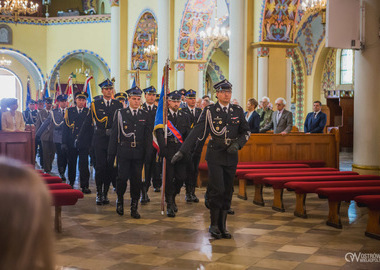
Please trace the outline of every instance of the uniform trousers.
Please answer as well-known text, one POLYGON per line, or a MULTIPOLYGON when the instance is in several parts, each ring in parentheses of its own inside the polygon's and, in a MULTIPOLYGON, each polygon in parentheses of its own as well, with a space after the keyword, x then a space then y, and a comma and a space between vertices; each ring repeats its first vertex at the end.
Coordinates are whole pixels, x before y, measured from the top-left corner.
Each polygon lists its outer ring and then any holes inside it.
POLYGON ((67 166, 67 156, 65 151, 62 151, 61 147, 61 143, 55 143, 55 146, 57 154, 57 161, 58 171, 60 174, 64 174, 67 166))
POLYGON ((114 161, 108 160, 108 152, 109 136, 101 134, 100 135, 95 131, 94 145, 94 149, 96 161, 95 168, 95 181, 97 187, 103 187, 108 191, 111 182, 115 181, 117 173, 117 168, 114 168, 114 161))
POLYGON ((43 160, 44 171, 47 172, 51 172, 52 168, 52 164, 55 156, 55 143, 54 145, 53 141, 46 141, 42 140, 42 147, 44 159, 43 160))
POLYGON ((209 179, 207 193, 210 209, 215 209, 228 210, 230 209, 233 192, 233 182, 235 175, 237 166, 225 166, 212 163, 208 161, 208 167, 209 179))
POLYGON ((151 153, 149 154, 146 162, 145 163, 145 181, 146 182, 142 183, 146 185, 146 191, 151 185, 151 181, 153 181, 153 187, 156 188, 160 188, 161 185, 159 184, 160 180, 159 168, 157 168, 158 164, 157 159, 156 160, 157 153, 156 149, 153 149, 151 153))
POLYGON ((40 161, 39 163, 41 168, 44 166, 43 159, 43 155, 42 144, 40 138, 36 138, 35 141, 35 153, 39 155, 40 161))
POLYGON ((192 154, 191 159, 187 164, 186 168, 187 174, 185 182, 186 187, 194 187, 197 185, 198 171, 199 164, 200 160, 201 157, 198 155, 193 155, 192 154))
POLYGON ((171 160, 174 155, 177 151, 169 151, 172 152, 167 155, 166 164, 166 173, 165 194, 166 198, 172 198, 174 194, 175 195, 179 194, 184 182, 186 178, 186 168, 188 160, 185 159, 180 161, 175 164, 171 164, 171 160))
POLYGON ((90 175, 88 165, 88 149, 80 149, 69 147, 68 150, 68 177, 70 184, 70 185, 74 185, 76 177, 76 171, 78 158, 79 156, 79 165, 80 187, 83 188, 88 188, 89 186, 89 177, 90 175))
POLYGON ((130 195, 132 200, 138 200, 140 197, 141 187, 142 183, 141 180, 142 176, 142 172, 143 160, 139 159, 131 159, 124 157, 118 156, 118 176, 116 180, 116 192, 118 197, 122 197, 125 193, 127 188, 127 184, 128 178, 130 181, 130 195))

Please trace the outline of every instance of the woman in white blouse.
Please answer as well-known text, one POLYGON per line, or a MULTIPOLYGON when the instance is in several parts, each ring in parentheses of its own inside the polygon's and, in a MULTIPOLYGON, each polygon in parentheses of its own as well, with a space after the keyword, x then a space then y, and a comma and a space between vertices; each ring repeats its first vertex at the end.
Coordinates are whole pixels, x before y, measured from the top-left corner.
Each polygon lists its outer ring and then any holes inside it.
POLYGON ((17 111, 18 105, 18 100, 14 98, 10 98, 12 99, 8 99, 8 107, 10 110, 1 114, 2 120, 1 122, 2 126, 2 131, 12 132, 19 131, 25 131, 25 123, 21 112, 17 111))

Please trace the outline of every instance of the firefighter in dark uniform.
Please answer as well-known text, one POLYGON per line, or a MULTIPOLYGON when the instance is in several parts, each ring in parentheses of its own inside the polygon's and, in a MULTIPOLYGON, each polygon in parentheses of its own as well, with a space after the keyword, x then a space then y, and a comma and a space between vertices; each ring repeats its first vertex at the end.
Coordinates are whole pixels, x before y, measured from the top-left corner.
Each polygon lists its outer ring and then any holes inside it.
POLYGON ((167 144, 165 147, 164 128, 159 128, 155 130, 161 156, 166 158, 167 161, 166 166, 166 180, 165 197, 167 204, 167 217, 175 217, 175 214, 178 210, 175 201, 176 195, 180 193, 180 190, 186 178, 186 165, 189 160, 183 159, 174 165, 170 163, 171 159, 180 148, 183 140, 185 140, 191 130, 190 123, 190 119, 187 114, 182 112, 179 108, 181 101, 181 96, 180 92, 176 90, 168 94, 168 126, 170 121, 179 133, 175 135, 172 131, 177 132, 168 128, 167 144))
MULTIPOLYGON (((201 155, 201 151, 191 152, 191 160, 188 164, 187 169, 187 176, 185 181, 186 189, 186 195, 185 200, 190 203, 193 202, 198 203, 199 201, 195 194, 195 187, 197 182, 198 172, 198 168, 201 155)), ((191 128, 193 128, 197 122, 198 119, 202 112, 201 108, 195 108, 196 98, 196 91, 190 88, 185 94, 186 107, 182 108, 182 111, 187 113, 190 117, 191 128)))
POLYGON ((120 92, 121 93, 117 93, 114 95, 114 99, 119 101, 123 106, 123 108, 126 108, 127 106, 126 101, 128 97, 126 93, 120 92))
MULTIPOLYGON (((43 157, 43 152, 42 143, 40 138, 36 137, 35 139, 35 143, 36 155, 37 153, 40 159, 40 167, 43 168, 43 162, 44 164, 43 157)), ((36 132, 42 123, 41 121, 38 121, 39 115, 44 109, 45 105, 45 100, 41 99, 40 98, 37 102, 37 110, 36 116, 37 114, 37 119, 34 125, 35 125, 36 132)))
MULTIPOLYGON (((223 80, 214 86, 218 100, 216 104, 209 105, 203 111, 196 125, 188 137, 179 150, 172 159, 172 164, 182 160, 186 155, 190 154, 192 150, 198 141, 204 142, 210 133, 212 138, 209 140, 206 158, 208 166, 209 175, 208 190, 208 197, 210 209, 211 224, 208 230, 214 238, 231 238, 231 234, 227 231, 226 226, 227 212, 230 207, 233 193, 233 182, 238 161, 238 150, 242 148, 249 138, 250 134, 249 127, 244 115, 243 109, 239 105, 230 104, 232 88, 232 86, 227 80, 223 80)), ((203 145, 198 143, 199 147, 203 145)))
POLYGON ((64 118, 65 124, 63 125, 62 138, 62 151, 67 153, 68 165, 68 177, 70 186, 74 186, 76 178, 76 170, 78 158, 79 155, 79 167, 80 187, 82 188, 82 192, 89 195, 91 192, 89 188, 89 175, 88 161, 89 149, 91 140, 85 141, 81 143, 78 142, 78 136, 82 126, 87 116, 89 109, 85 107, 88 96, 88 94, 84 92, 77 92, 75 95, 75 100, 76 106, 66 109, 64 118))
POLYGON ((35 125, 35 124, 37 120, 37 109, 36 111, 35 106, 36 102, 34 100, 30 100, 28 104, 28 108, 23 112, 23 116, 25 124, 28 125, 35 125))
MULTIPOLYGON (((153 185, 154 189, 160 189, 160 176, 161 175, 157 174, 156 166, 158 166, 156 156, 157 156, 157 152, 155 148, 151 146, 151 152, 147 155, 144 166, 145 166, 145 176, 144 174, 145 181, 143 181, 142 186, 141 200, 141 204, 145 204, 150 201, 150 199, 147 193, 152 181, 153 181, 153 185)), ((146 102, 140 107, 147 112, 150 118, 151 130, 153 132, 155 118, 157 107, 154 103, 156 98, 156 90, 153 85, 149 87, 144 89, 145 98, 146 102)), ((152 144, 152 142, 149 143, 152 144)))
POLYGON ((108 194, 110 183, 115 181, 117 173, 117 169, 114 166, 114 160, 108 160, 108 146, 115 113, 117 110, 122 108, 122 104, 119 101, 112 99, 113 89, 113 83, 108 79, 99 84, 102 90, 103 98, 92 102, 89 112, 78 138, 78 142, 88 141, 91 136, 88 131, 92 124, 94 127, 94 146, 96 162, 95 169, 95 178, 97 194, 96 197, 96 205, 109 204, 108 194))
POLYGON ((108 149, 109 160, 114 160, 117 156, 118 171, 116 191, 117 195, 117 203, 116 212, 120 215, 124 215, 123 197, 127 187, 127 181, 130 180, 131 212, 131 216, 137 219, 141 217, 138 211, 138 201, 140 197, 142 178, 142 169, 144 161, 152 146, 152 138, 151 119, 147 111, 139 109, 142 91, 137 86, 127 91, 129 103, 129 107, 117 111, 112 128, 108 149))

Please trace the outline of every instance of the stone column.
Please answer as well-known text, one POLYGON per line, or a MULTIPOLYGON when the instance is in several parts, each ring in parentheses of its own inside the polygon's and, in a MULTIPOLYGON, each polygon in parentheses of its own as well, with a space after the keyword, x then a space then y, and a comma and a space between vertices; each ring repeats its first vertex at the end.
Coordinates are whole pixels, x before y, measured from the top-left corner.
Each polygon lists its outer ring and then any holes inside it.
POLYGON ((157 69, 158 73, 157 80, 157 85, 161 87, 162 81, 163 69, 167 59, 169 58, 169 47, 170 29, 169 24, 170 18, 170 0, 158 0, 158 14, 157 18, 158 28, 158 56, 157 69))
POLYGON ((357 171, 363 174, 376 174, 380 175, 380 109, 379 111, 380 92, 379 88, 380 82, 380 49, 379 26, 380 1, 376 0, 362 0, 365 7, 365 49, 360 51, 355 51, 354 88, 355 92, 354 101, 354 135, 353 158, 353 170, 357 171))
POLYGON ((269 52, 269 48, 264 47, 260 47, 259 49, 258 47, 258 101, 260 101, 261 100, 263 96, 268 96, 268 64, 269 52))
POLYGON ((150 85, 151 87, 151 81, 152 73, 147 73, 146 76, 146 83, 145 88, 149 87, 150 85))
POLYGON ((201 96, 205 95, 205 87, 204 76, 206 65, 207 64, 199 64, 198 67, 198 89, 197 94, 198 92, 198 97, 203 97, 201 96))
POLYGON ((176 63, 177 78, 177 82, 176 89, 178 90, 184 88, 185 88, 185 64, 183 63, 178 63, 177 65, 176 63))
POLYGON ((136 76, 136 73, 130 73, 130 79, 129 88, 131 88, 133 84, 134 80, 136 76))
POLYGON ((245 88, 244 90, 245 82, 245 39, 244 35, 245 29, 245 0, 234 0, 230 2, 230 29, 231 33, 230 38, 229 63, 229 81, 233 84, 233 89, 232 96, 237 99, 240 104, 244 104, 242 103, 245 102, 244 98, 245 88))
POLYGON ((286 49, 286 94, 285 98, 287 102, 287 106, 286 106, 289 111, 291 110, 291 103, 292 85, 292 70, 291 72, 292 66, 292 58, 294 55, 294 50, 292 49, 286 49))
POLYGON ((119 1, 117 0, 112 0, 111 5, 111 77, 115 78, 115 81, 114 88, 116 92, 120 92, 120 14, 119 1))

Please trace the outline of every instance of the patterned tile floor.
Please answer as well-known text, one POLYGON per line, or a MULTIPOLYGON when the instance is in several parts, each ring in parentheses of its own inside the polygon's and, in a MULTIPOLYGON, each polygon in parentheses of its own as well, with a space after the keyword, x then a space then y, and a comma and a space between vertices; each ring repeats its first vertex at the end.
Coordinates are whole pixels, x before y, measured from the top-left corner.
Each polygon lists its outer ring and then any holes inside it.
MULTIPOLYGON (((63 232, 56 235, 56 256, 57 264, 71 269, 107 269, 111 270, 122 269, 296 269, 325 269, 380 269, 380 263, 358 263, 346 262, 345 254, 349 252, 380 253, 380 242, 364 236, 367 219, 367 209, 356 207, 354 203, 342 203, 341 212, 343 229, 339 230, 325 225, 328 209, 327 201, 318 199, 313 193, 307 199, 308 220, 293 216, 295 197, 292 192, 284 191, 284 203, 287 211, 283 213, 273 211, 270 207, 273 195, 270 188, 264 188, 265 207, 260 207, 252 204, 254 187, 248 186, 248 201, 240 200, 234 195, 232 204, 236 215, 228 217, 228 227, 233 236, 231 240, 212 240, 207 231, 209 223, 209 214, 204 205, 205 188, 196 189, 196 193, 201 200, 198 204, 187 204, 184 200, 183 190, 178 201, 179 212, 175 219, 160 215, 160 194, 149 191, 151 202, 147 205, 138 207, 142 218, 138 220, 130 218, 129 211, 129 194, 125 203, 126 214, 120 218, 115 211, 115 191, 110 192, 111 205, 105 206, 95 206, 95 193, 86 196, 74 206, 63 207, 63 232)), ((92 180, 91 190, 95 190, 92 180)))

